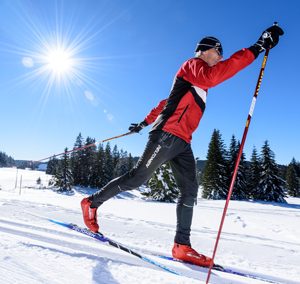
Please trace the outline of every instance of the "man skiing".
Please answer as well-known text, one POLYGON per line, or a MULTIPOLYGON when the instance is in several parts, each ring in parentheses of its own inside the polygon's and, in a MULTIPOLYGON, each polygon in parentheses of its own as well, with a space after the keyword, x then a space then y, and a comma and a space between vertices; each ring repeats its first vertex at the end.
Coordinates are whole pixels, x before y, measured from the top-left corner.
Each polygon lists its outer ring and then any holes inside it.
POLYGON ((283 31, 277 24, 265 30, 254 45, 236 52, 228 59, 222 61, 223 49, 220 41, 214 37, 205 37, 198 44, 195 51, 195 57, 184 62, 177 72, 169 97, 158 104, 145 118, 140 124, 131 124, 129 131, 138 132, 147 125, 154 123, 149 135, 149 139, 144 152, 132 170, 121 176, 111 181, 100 190, 82 200, 81 205, 85 224, 91 231, 96 232, 100 229, 97 220, 97 208, 106 201, 121 192, 137 188, 150 178, 155 170, 165 162, 170 162, 176 182, 180 192, 178 198, 176 211, 177 217, 176 231, 172 253, 174 258, 199 265, 209 267, 212 263, 212 259, 199 253, 191 247, 190 235, 193 211, 193 207, 196 203, 198 188, 194 156, 191 147, 192 134, 196 129, 204 112, 208 89, 215 86, 228 79, 253 62, 258 55, 266 49, 274 48, 279 41, 279 36, 283 35, 283 31))

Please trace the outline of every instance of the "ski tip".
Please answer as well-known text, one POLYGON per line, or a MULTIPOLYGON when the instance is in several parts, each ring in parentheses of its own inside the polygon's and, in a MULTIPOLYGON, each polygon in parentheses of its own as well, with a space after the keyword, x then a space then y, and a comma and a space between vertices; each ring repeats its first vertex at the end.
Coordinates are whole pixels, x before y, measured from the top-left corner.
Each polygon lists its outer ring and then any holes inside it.
POLYGON ((223 266, 216 264, 214 264, 212 268, 212 269, 220 271, 224 271, 225 270, 223 266))
POLYGON ((48 218, 50 219, 47 220, 53 223, 62 225, 66 225, 66 223, 56 220, 48 218))

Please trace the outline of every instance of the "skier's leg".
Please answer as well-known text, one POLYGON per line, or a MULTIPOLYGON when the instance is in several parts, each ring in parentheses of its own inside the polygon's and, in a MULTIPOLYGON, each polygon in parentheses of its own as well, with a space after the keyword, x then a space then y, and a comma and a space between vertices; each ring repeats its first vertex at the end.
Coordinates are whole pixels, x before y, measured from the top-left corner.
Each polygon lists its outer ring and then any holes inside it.
POLYGON ((180 190, 177 206, 177 225, 174 245, 172 250, 172 254, 174 258, 184 261, 196 264, 197 265, 208 267, 212 264, 212 259, 199 253, 191 247, 190 236, 193 212, 193 207, 196 202, 198 187, 196 179, 196 166, 192 151, 189 144, 189 147, 186 151, 182 153, 172 160, 171 163, 176 181, 180 190))
POLYGON ((153 172, 165 159, 165 155, 162 155, 162 147, 159 143, 160 137, 159 133, 154 133, 157 135, 150 135, 149 139, 143 154, 133 169, 127 173, 111 181, 100 190, 88 197, 83 199, 81 202, 81 206, 83 215, 84 222, 88 228, 92 231, 96 232, 100 229, 97 221, 97 208, 104 202, 116 195, 122 191, 133 189, 139 186, 150 177, 153 172))
POLYGON ((91 207, 94 208, 98 207, 104 202, 121 192, 134 189, 138 187, 148 180, 156 169, 163 163, 174 157, 178 152, 177 152, 180 147, 172 147, 172 145, 180 139, 168 133, 161 131, 155 131, 157 132, 150 133, 148 142, 145 149, 143 154, 137 163, 134 168, 125 174, 111 181, 100 190, 94 194, 89 197, 89 199, 91 202, 91 207))
POLYGON ((196 178, 196 169, 195 160, 191 148, 190 144, 188 144, 187 148, 184 152, 180 154, 170 161, 171 166, 174 174, 175 179, 180 191, 176 209, 177 217, 177 222, 175 240, 176 243, 181 244, 190 245, 190 235, 193 213, 193 206, 195 205, 197 196, 198 188, 198 184, 196 178))
POLYGON ((163 163, 171 159, 181 152, 186 143, 181 139, 171 134, 161 131, 156 131, 149 134, 149 139, 144 152, 134 168, 124 175, 113 180, 96 193, 82 200, 81 205, 85 224, 91 231, 97 232, 99 228, 97 221, 97 208, 104 202, 121 192, 124 191, 136 188, 148 180, 156 169, 163 163))

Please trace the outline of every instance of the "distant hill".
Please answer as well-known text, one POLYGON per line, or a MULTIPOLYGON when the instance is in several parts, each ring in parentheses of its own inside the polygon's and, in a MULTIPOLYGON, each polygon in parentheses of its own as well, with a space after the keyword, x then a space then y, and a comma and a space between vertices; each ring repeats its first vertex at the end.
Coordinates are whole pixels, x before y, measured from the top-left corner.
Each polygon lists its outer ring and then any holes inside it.
POLYGON ((23 169, 28 168, 32 168, 32 161, 24 160, 15 160, 15 166, 18 168, 23 169))

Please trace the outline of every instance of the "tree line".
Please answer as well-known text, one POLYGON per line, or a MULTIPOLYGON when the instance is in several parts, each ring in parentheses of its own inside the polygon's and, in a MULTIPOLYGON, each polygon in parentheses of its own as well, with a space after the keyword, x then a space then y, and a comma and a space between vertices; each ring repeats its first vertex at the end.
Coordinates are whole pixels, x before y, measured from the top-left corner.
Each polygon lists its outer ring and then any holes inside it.
POLYGON ((1 152, 0 150, 0 167, 11 167, 15 165, 15 163, 14 159, 10 156, 8 156, 5 152, 1 152))
MULTIPOLYGON (((300 180, 300 165, 294 158, 288 166, 286 172, 282 175, 278 166, 275 160, 275 154, 271 149, 268 141, 264 141, 260 154, 254 146, 250 162, 246 161, 244 152, 242 153, 240 162, 232 195, 232 199, 237 200, 255 200, 281 202, 285 202, 284 198, 288 195, 295 197, 300 197, 299 178, 300 180)), ((240 146, 240 142, 236 140, 235 136, 233 135, 230 142, 229 149, 227 150, 221 135, 220 131, 215 129, 213 132, 208 148, 207 159, 203 172, 202 171, 200 182, 203 188, 202 197, 210 199, 226 199, 234 169, 240 146)))
MULTIPOLYGON (((69 149, 65 148, 65 153, 59 160, 55 157, 49 160, 46 173, 52 175, 51 184, 63 191, 71 190, 73 186, 89 187, 98 189, 102 187, 114 178, 124 174, 132 168, 137 160, 125 151, 119 149, 115 145, 112 149, 110 143, 95 145, 95 139, 88 137, 84 139, 80 132, 72 149, 85 148, 68 154, 69 149), (88 145, 93 146, 84 148, 88 145)), ((300 163, 293 158, 288 167, 279 168, 275 160, 275 154, 271 149, 268 141, 264 142, 260 154, 254 146, 250 161, 246 161, 244 152, 242 154, 233 191, 232 199, 239 200, 255 200, 284 202, 287 195, 294 197, 300 197, 300 163)), ((197 170, 197 177, 202 190, 201 197, 209 199, 226 199, 240 146, 240 142, 233 135, 227 150, 219 130, 214 130, 209 145, 206 160, 203 168, 197 170)), ((148 182, 146 189, 141 193, 152 199, 160 201, 175 202, 179 192, 170 165, 166 163, 156 170, 148 182)), ((0 151, 0 167, 15 166, 15 161, 4 153, 0 151)))
POLYGON ((73 149, 81 148, 88 145, 93 145, 93 146, 85 148, 79 151, 75 151, 70 154, 67 153, 69 149, 65 148, 65 153, 61 159, 51 158, 48 163, 46 173, 54 176, 49 183, 57 187, 62 191, 66 191, 71 190, 72 186, 76 186, 96 188, 101 188, 112 179, 125 173, 134 166, 134 158, 124 150, 118 150, 117 146, 111 147, 110 142, 105 145, 99 144, 98 148, 95 144, 95 139, 88 137, 84 140, 80 132, 76 139, 73 149))
MULTIPOLYGON (((242 153, 231 198, 234 200, 255 200, 280 202, 284 203, 287 195, 294 197, 300 197, 300 189, 299 185, 300 175, 300 164, 293 158, 290 164, 284 170, 280 169, 275 160, 275 154, 271 149, 268 141, 264 142, 260 154, 254 146, 250 161, 246 161, 244 152, 242 153)), ((215 129, 212 134, 208 149, 206 160, 203 167, 197 170, 197 175, 201 190, 201 197, 208 199, 226 199, 227 197, 237 158, 240 147, 240 143, 233 134, 228 149, 225 145, 220 131, 215 129)), ((179 192, 173 175, 168 164, 157 169, 148 183, 148 189, 143 195, 159 201, 175 202, 179 192)))

